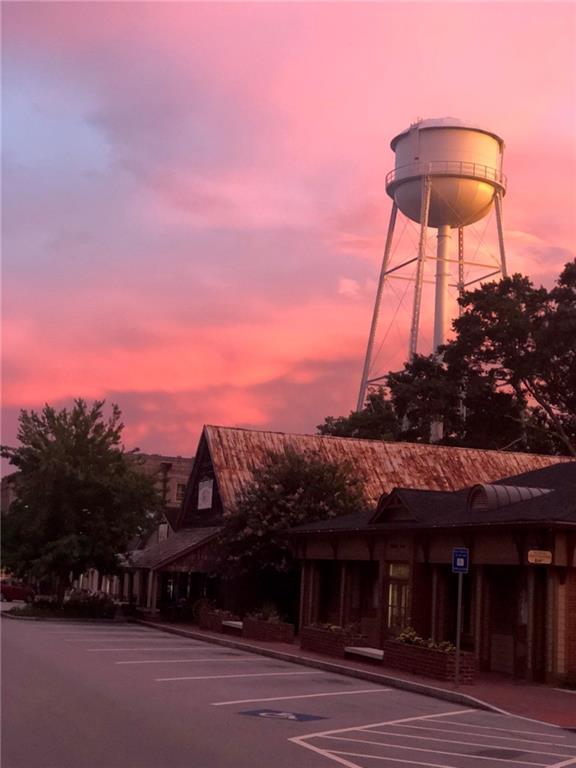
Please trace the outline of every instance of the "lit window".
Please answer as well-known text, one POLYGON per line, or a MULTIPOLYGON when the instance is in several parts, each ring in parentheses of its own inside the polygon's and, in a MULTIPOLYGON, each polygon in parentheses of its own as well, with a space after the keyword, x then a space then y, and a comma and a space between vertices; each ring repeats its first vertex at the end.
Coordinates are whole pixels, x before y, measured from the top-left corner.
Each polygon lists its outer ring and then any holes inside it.
POLYGON ((387 621, 388 629, 394 631, 400 631, 410 624, 409 606, 410 594, 409 578, 410 572, 409 564, 403 563, 390 563, 388 569, 388 600, 387 621))

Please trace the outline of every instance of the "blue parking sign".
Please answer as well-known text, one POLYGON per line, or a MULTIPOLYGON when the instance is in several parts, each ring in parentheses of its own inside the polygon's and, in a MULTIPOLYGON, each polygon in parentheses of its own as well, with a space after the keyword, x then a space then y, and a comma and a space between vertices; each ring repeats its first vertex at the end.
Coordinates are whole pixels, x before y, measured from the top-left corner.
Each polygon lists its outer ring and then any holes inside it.
POLYGON ((454 548, 452 552, 452 573, 468 573, 469 569, 469 548, 454 548))

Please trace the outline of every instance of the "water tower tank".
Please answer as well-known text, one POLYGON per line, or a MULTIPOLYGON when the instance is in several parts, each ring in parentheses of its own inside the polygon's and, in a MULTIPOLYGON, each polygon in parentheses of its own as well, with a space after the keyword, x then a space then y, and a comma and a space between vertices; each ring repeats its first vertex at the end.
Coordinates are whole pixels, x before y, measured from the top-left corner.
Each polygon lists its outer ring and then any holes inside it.
POLYGON ((421 218, 423 178, 428 176, 432 181, 428 219, 428 226, 436 228, 447 225, 453 228, 467 226, 484 217, 489 211, 497 191, 505 194, 505 178, 502 173, 503 140, 494 133, 452 118, 421 120, 392 139, 391 147, 395 153, 395 169, 386 177, 386 189, 401 211, 410 219, 419 222, 421 218))

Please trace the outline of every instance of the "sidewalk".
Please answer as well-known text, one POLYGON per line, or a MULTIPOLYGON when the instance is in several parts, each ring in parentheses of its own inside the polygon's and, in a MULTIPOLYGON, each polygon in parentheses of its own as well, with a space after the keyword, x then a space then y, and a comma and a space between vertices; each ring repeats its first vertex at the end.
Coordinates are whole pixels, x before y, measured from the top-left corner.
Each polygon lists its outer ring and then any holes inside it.
POLYGON ((196 627, 150 620, 141 620, 137 623, 171 633, 264 655, 358 678, 372 681, 461 704, 520 716, 576 730, 576 692, 511 679, 494 675, 480 675, 475 685, 464 685, 456 689, 454 684, 390 670, 380 663, 358 660, 340 659, 302 650, 295 644, 246 640, 240 637, 200 630, 196 627))

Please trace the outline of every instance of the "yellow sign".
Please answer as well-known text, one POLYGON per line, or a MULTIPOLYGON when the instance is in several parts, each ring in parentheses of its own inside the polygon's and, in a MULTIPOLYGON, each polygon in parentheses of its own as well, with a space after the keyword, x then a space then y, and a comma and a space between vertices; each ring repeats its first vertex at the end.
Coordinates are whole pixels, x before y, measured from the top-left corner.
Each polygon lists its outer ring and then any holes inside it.
POLYGON ((528 550, 528 563, 533 564, 538 564, 547 565, 551 564, 553 559, 552 552, 544 550, 528 550))

